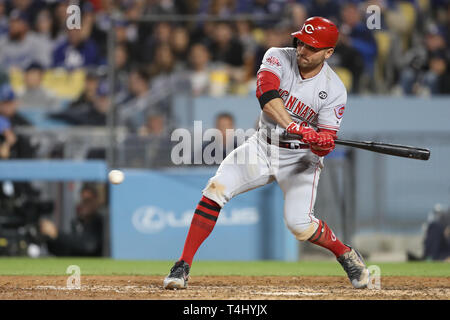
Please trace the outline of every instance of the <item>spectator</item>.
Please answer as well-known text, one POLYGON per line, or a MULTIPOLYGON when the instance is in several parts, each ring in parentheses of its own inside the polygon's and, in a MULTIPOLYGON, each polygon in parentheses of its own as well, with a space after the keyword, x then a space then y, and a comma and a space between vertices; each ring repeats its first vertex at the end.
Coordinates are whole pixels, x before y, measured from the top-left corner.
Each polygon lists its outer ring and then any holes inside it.
POLYGON ((361 13, 356 4, 350 2, 343 5, 341 12, 342 24, 340 30, 339 41, 345 46, 352 47, 358 51, 364 60, 364 76, 368 86, 369 79, 373 77, 375 59, 377 52, 377 48, 374 36, 372 31, 368 29, 362 19, 361 13))
POLYGON ((312 0, 306 5, 306 9, 308 13, 308 16, 319 16, 324 17, 331 20, 335 23, 339 21, 340 3, 342 1, 326 0, 312 0))
POLYGON ((140 68, 131 71, 129 78, 129 88, 130 96, 126 102, 121 106, 118 115, 119 123, 127 126, 132 130, 136 132, 144 123, 144 115, 153 105, 155 101, 151 98, 149 89, 150 81, 150 76, 144 69, 140 68))
POLYGON ((166 135, 168 135, 167 129, 165 123, 165 119, 163 114, 153 113, 151 113, 147 116, 145 124, 141 127, 139 129, 138 134, 141 136, 151 136, 160 137, 166 135))
POLYGON ((107 52, 107 35, 109 30, 113 27, 113 23, 112 18, 117 9, 114 1, 108 0, 102 0, 100 4, 96 7, 96 11, 92 27, 92 32, 91 37, 99 47, 99 50, 105 55, 107 52))
POLYGON ((189 48, 189 40, 190 42, 189 34, 187 29, 181 26, 178 26, 173 30, 172 34, 171 47, 173 54, 175 58, 181 66, 185 66, 184 61, 186 56, 187 56, 189 48))
POLYGON ((31 63, 26 69, 24 74, 25 90, 19 97, 19 104, 21 109, 34 108, 42 108, 51 111, 59 108, 60 103, 56 97, 49 92, 49 91, 42 87, 42 81, 44 72, 43 68, 40 64, 36 63, 31 63))
POLYGON ((197 23, 199 24, 195 25, 192 31, 190 31, 190 37, 191 43, 196 43, 200 42, 203 43, 209 47, 212 42, 214 37, 215 27, 215 22, 206 20, 202 23, 197 23))
POLYGON ((34 13, 38 12, 44 5, 44 1, 40 0, 11 0, 13 1, 8 1, 10 6, 10 10, 11 10, 15 9, 20 11, 27 15, 30 19, 29 22, 33 24, 34 13))
POLYGON ((128 81, 130 70, 130 61, 128 52, 126 46, 123 44, 119 44, 115 47, 114 54, 114 58, 115 72, 114 72, 116 88, 115 93, 115 101, 120 103, 125 100, 128 94, 128 81))
POLYGON ((290 16, 291 24, 293 30, 297 29, 304 24, 304 21, 308 18, 308 14, 307 10, 304 5, 296 3, 295 4, 291 4, 288 8, 290 12, 290 16))
MULTIPOLYGON (((120 10, 125 13, 124 14, 125 18, 129 21, 133 21, 137 20, 142 17, 143 14, 145 9, 146 1, 131 1, 125 0, 127 1, 122 1, 120 10)), ((170 6, 170 0, 168 1, 166 0, 166 5, 170 6)), ((133 28, 137 26, 133 24, 133 28)))
POLYGON ((45 43, 45 46, 48 47, 53 53, 54 46, 54 42, 52 34, 53 23, 53 19, 50 11, 46 9, 40 11, 37 15, 36 21, 35 25, 36 35, 41 43, 45 43))
POLYGON ((216 16, 222 17, 224 18, 229 17, 236 13, 236 6, 238 1, 234 0, 213 0, 209 1, 203 1, 200 5, 201 12, 199 13, 207 13, 216 16))
POLYGON ((273 47, 277 47, 292 46, 292 39, 290 43, 283 43, 283 31, 278 26, 273 28, 269 28, 264 31, 264 37, 262 45, 258 46, 255 55, 253 73, 255 76, 260 67, 260 64, 263 59, 264 55, 269 48, 273 47))
POLYGON ((6 13, 5 0, 0 0, 0 37, 8 33, 8 28, 9 24, 7 15, 6 13))
POLYGON ((8 70, 8 69, 13 67, 21 69, 25 69, 30 63, 34 61, 38 62, 45 67, 49 66, 51 62, 51 47, 48 47, 45 42, 41 42, 34 32, 30 31, 28 19, 25 14, 17 10, 13 10, 10 15, 9 26, 9 31, 7 36, 3 36, 0 40, 0 67, 8 70))
POLYGON ((348 42, 338 40, 338 42, 335 48, 335 51, 331 58, 328 60, 328 64, 332 67, 341 67, 345 68, 350 72, 352 76, 351 87, 351 93, 358 94, 361 92, 361 77, 364 72, 365 64, 362 56, 358 50, 351 46, 350 46, 348 42))
POLYGON ((54 112, 49 114, 50 118, 61 120, 70 124, 77 125, 84 123, 83 119, 87 113, 88 115, 90 110, 94 109, 94 105, 97 95, 99 88, 99 84, 104 77, 106 76, 106 72, 101 68, 94 68, 88 69, 86 76, 84 89, 80 96, 76 100, 71 102, 66 110, 63 110, 59 112, 54 112))
MULTIPOLYGON (((30 142, 29 138, 23 135, 16 133, 10 121, 7 117, 0 115, 0 160, 17 159, 30 159, 35 157, 36 147, 30 142)), ((29 196, 34 195, 34 192, 31 192, 32 187, 27 183, 15 183, 14 181, 13 185, 17 185, 18 189, 24 187, 24 191, 30 191, 29 196)), ((0 186, 3 185, 5 184, 0 183, 0 186)))
POLYGON ((423 86, 426 87, 428 92, 434 95, 439 94, 450 94, 450 69, 448 63, 449 60, 446 56, 445 51, 438 51, 430 54, 429 64, 428 67, 428 71, 425 73, 423 86))
POLYGON ((138 40, 138 30, 136 25, 124 20, 117 20, 114 27, 115 29, 115 39, 117 44, 126 48, 127 52, 127 56, 130 56, 130 60, 135 61, 141 61, 141 57, 146 53, 141 52, 142 48, 138 40))
POLYGON ((210 79, 210 55, 208 50, 206 46, 202 44, 198 43, 192 46, 189 53, 189 63, 190 67, 188 72, 192 94, 196 96, 202 95, 206 95, 209 91, 210 79))
POLYGON ((255 77, 254 68, 255 61, 254 59, 258 45, 258 44, 254 37, 252 33, 253 26, 251 21, 247 20, 240 20, 236 22, 236 27, 238 31, 239 39, 243 46, 243 57, 245 72, 245 80, 247 81, 255 77))
POLYGON ((69 108, 75 108, 83 106, 87 104, 91 104, 94 101, 100 81, 106 76, 106 72, 101 68, 92 68, 88 70, 86 76, 85 85, 84 89, 80 96, 74 101, 70 103, 69 108))
MULTIPOLYGON (((213 40, 209 47, 217 76, 213 76, 213 82, 217 84, 225 84, 229 93, 238 93, 247 94, 246 79, 248 72, 243 66, 244 64, 244 48, 239 39, 234 36, 233 30, 230 24, 225 22, 220 22, 216 24, 213 34, 213 40)), ((224 85, 214 86, 214 89, 210 92, 214 95, 220 95, 223 93, 218 88, 224 85)))
POLYGON ((28 138, 22 135, 15 133, 8 118, 0 115, 0 159, 6 160, 7 159, 27 159, 35 157, 35 147, 33 146, 28 138))
POLYGON ((168 45, 162 45, 156 48, 154 58, 152 62, 149 67, 149 75, 153 78, 159 75, 169 74, 173 72, 175 67, 175 58, 170 46, 168 45))
POLYGON ((43 218, 40 222, 40 232, 45 237, 49 253, 58 256, 101 256, 103 245, 103 216, 101 210, 101 204, 98 192, 96 188, 87 184, 81 189, 80 196, 80 200, 76 209, 76 217, 72 220, 70 233, 62 232, 49 220, 43 218))
POLYGON ((106 125, 107 117, 108 112, 111 104, 110 96, 110 91, 106 82, 101 82, 97 90, 97 94, 94 100, 93 106, 90 110, 83 123, 83 125, 103 126, 106 125))
POLYGON ((9 159, 10 157, 10 150, 12 146, 16 143, 17 139, 14 133, 11 129, 11 125, 9 121, 6 117, 2 116, 0 116, 0 159, 9 159))
POLYGON ((444 82, 448 76, 448 52, 446 46, 445 40, 442 33, 436 25, 432 24, 427 28, 426 35, 421 43, 413 47, 405 53, 403 59, 404 63, 401 68, 400 83, 403 93, 408 94, 424 95, 444 93, 448 90, 448 85, 444 82))
POLYGON ((234 37, 233 29, 229 23, 223 22, 218 22, 215 27, 215 31, 213 35, 213 41, 209 48, 214 62, 221 62, 234 67, 241 67, 243 64, 243 58, 244 50, 242 45, 238 39, 234 37))
POLYGON ((191 2, 195 3, 197 1, 183 1, 168 0, 164 1, 146 1, 146 6, 144 10, 145 14, 159 15, 162 14, 174 14, 178 13, 181 14, 185 14, 188 12, 183 12, 184 8, 190 4, 185 2, 191 2))
POLYGON ((105 64, 105 59, 101 57, 95 42, 88 38, 84 38, 82 29, 73 29, 67 31, 66 38, 58 45, 56 47, 53 53, 53 67, 62 67, 70 70, 85 67, 93 67, 105 64))
POLYGON ((236 137, 235 136, 235 124, 234 117, 230 113, 221 113, 216 117, 215 126, 220 132, 222 137, 222 141, 221 141, 223 152, 223 159, 233 150, 238 146, 236 137))
POLYGON ((52 9, 53 16, 52 35, 56 42, 58 44, 66 39, 67 25, 66 26, 67 18, 67 9, 70 4, 69 0, 62 0, 57 2, 53 10, 52 9))
POLYGON ((445 10, 445 20, 444 18, 445 23, 443 25, 443 32, 445 33, 446 37, 445 36, 446 42, 446 47, 449 48, 450 48, 450 3, 447 3, 444 10, 445 10))
POLYGON ((137 133, 130 133, 122 144, 119 161, 131 167, 152 167, 150 168, 165 167, 171 165, 171 150, 172 144, 166 118, 164 114, 154 112, 150 112, 147 116, 144 125, 140 127, 137 133))
MULTIPOLYGON (((154 62, 150 65, 149 69, 150 75, 152 79, 151 84, 151 92, 153 105, 153 108, 157 108, 156 112, 164 113, 167 117, 171 118, 171 108, 174 96, 185 94, 189 89, 189 81, 184 72, 176 69, 175 58, 170 46, 166 45, 162 45, 155 50, 154 62)), ((181 70, 181 63, 179 66, 181 70)))
POLYGON ((172 143, 170 138, 170 134, 165 114, 160 113, 150 112, 146 118, 145 124, 140 128, 138 133, 139 137, 145 141, 145 147, 144 151, 146 154, 144 155, 147 160, 147 166, 154 168, 167 166, 171 165, 171 149, 172 143))
POLYGON ((0 86, 0 115, 6 117, 10 122, 12 127, 19 126, 28 126, 32 124, 29 121, 17 112, 18 104, 15 93, 14 92, 9 84, 4 84, 0 86))
MULTIPOLYGON (((216 116, 215 123, 216 134, 211 141, 205 141, 202 145, 202 149, 195 152, 201 152, 202 164, 210 165, 214 164, 218 164, 233 150, 238 147, 238 143, 235 130, 234 117, 229 113, 224 112, 216 116)), ((197 158, 201 158, 198 155, 197 158)), ((191 158, 195 160, 195 157, 191 158)))
POLYGON ((96 126, 102 126, 106 125, 107 113, 110 106, 109 89, 106 82, 100 82, 97 88, 95 95, 89 98, 90 100, 80 104, 76 107, 72 107, 57 113, 54 113, 49 116, 52 118, 61 120, 73 125, 96 126))
MULTIPOLYGON (((280 17, 285 7, 285 4, 289 1, 279 0, 274 1, 272 0, 255 0, 251 2, 251 6, 245 6, 242 1, 238 1, 240 8, 239 10, 242 11, 243 10, 249 13, 259 16, 263 16, 268 15, 274 17, 280 17)), ((273 24, 273 20, 270 19, 268 20, 261 19, 256 21, 257 26, 265 28, 269 27, 273 24)))
POLYGON ((155 54, 156 49, 162 46, 170 46, 171 41, 172 37, 172 25, 167 22, 161 22, 154 25, 152 33, 150 37, 146 40, 141 52, 139 61, 150 65, 153 61, 156 53, 155 54))

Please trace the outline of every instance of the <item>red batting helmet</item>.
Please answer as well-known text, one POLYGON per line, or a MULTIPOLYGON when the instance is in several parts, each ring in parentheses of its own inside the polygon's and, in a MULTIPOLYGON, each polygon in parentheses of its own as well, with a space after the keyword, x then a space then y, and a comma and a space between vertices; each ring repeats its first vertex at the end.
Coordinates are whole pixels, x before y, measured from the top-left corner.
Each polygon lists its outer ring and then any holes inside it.
POLYGON ((303 25, 300 31, 295 32, 290 35, 295 36, 294 45, 298 39, 312 47, 320 49, 325 48, 331 47, 335 47, 339 36, 339 32, 335 24, 329 20, 322 17, 311 17, 306 20, 303 25))

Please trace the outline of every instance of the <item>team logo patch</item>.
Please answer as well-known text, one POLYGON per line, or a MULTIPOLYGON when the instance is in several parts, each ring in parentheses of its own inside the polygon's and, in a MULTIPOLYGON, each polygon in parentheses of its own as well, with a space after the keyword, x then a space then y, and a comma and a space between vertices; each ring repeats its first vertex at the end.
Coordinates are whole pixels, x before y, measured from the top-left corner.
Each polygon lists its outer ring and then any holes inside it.
POLYGON ((303 28, 306 33, 311 34, 313 33, 315 29, 314 30, 314 26, 310 24, 308 24, 304 25, 304 28, 303 28))
POLYGON ((319 94, 319 98, 324 99, 328 98, 327 97, 327 93, 324 91, 320 91, 319 94))
POLYGON ((346 105, 343 104, 339 105, 334 108, 335 114, 338 119, 341 119, 343 116, 345 108, 345 106, 346 105))
POLYGON ((279 58, 273 57, 275 56, 271 56, 267 58, 266 57, 266 62, 271 65, 280 67, 281 65, 281 64, 278 59, 279 58))

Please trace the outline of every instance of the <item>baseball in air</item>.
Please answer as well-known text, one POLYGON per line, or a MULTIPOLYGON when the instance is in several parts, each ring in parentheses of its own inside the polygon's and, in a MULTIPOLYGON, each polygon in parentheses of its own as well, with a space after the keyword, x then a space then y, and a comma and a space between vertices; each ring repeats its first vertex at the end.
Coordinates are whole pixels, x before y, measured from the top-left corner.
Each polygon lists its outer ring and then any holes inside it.
POLYGON ((123 182, 124 178, 124 174, 122 171, 118 170, 111 170, 108 175, 109 181, 113 184, 119 184, 123 182))

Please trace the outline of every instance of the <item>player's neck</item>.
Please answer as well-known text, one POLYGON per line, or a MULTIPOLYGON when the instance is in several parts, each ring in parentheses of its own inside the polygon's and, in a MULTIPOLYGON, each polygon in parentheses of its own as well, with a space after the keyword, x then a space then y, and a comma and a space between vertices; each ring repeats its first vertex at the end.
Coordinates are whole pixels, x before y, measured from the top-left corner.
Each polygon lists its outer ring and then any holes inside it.
POLYGON ((300 68, 300 65, 299 68, 299 72, 303 80, 311 78, 317 75, 321 70, 324 64, 324 62, 321 63, 321 64, 313 68, 300 68))

